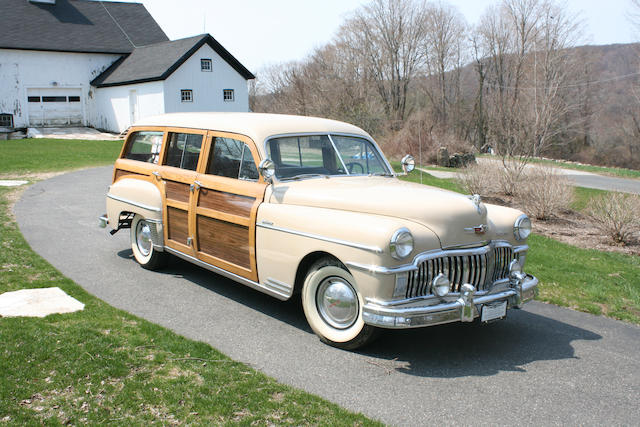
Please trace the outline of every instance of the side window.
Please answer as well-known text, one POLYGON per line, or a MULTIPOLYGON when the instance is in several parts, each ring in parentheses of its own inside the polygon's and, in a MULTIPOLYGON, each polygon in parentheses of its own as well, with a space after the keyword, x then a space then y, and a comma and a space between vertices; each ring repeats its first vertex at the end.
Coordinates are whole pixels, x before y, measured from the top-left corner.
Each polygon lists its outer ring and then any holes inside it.
POLYGON ((158 162, 160 152, 163 138, 163 132, 155 131, 143 131, 139 132, 135 132, 129 137, 123 158, 128 159, 135 160, 157 164, 158 162))
POLYGON ((208 174, 246 180, 257 181, 259 176, 252 154, 247 144, 241 141, 229 138, 215 137, 213 141, 213 146, 211 151, 206 173, 208 174))
POLYGON ((195 171, 197 166, 198 160, 202 145, 203 135, 198 134, 176 133, 170 132, 168 138, 167 151, 165 161, 165 165, 195 171))

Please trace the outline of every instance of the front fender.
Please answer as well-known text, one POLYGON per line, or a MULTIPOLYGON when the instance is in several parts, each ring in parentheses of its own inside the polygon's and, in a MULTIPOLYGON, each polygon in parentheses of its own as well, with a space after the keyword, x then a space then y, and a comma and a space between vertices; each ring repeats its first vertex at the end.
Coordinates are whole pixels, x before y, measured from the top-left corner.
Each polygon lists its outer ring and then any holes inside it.
MULTIPOLYGON (((412 259, 417 253, 440 248, 439 239, 431 230, 415 222, 393 217, 322 208, 291 205, 263 203, 258 210, 256 222, 256 258, 260 283, 282 283, 293 292, 297 269, 300 263, 306 255, 316 252, 324 252, 338 259, 344 264, 351 262, 366 265, 382 265, 390 267, 401 265, 412 259), (401 261, 392 258, 388 248, 390 239, 395 231, 403 227, 409 228, 414 237, 414 251, 401 261)), ((374 275, 358 270, 350 271, 356 280, 355 285, 363 296, 380 296, 393 291, 393 275, 374 275)))

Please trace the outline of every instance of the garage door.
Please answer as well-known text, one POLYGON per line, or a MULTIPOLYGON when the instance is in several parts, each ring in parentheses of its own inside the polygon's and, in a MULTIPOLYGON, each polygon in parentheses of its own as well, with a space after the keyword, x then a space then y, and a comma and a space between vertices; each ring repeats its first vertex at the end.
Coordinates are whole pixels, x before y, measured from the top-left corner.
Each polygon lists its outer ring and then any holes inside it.
POLYGON ((54 126, 83 125, 83 120, 81 94, 81 89, 51 89, 28 89, 28 99, 29 121, 29 126, 54 126))

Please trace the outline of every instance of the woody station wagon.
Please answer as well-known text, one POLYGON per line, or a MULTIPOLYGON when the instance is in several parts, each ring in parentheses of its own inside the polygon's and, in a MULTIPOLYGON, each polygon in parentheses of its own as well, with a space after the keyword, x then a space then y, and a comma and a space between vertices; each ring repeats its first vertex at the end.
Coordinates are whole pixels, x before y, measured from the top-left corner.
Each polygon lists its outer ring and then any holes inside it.
MULTIPOLYGON (((531 223, 525 214, 513 209, 483 203, 478 195, 468 196, 399 180, 374 140, 362 129, 345 123, 317 118, 249 113, 175 113, 147 118, 135 124, 128 133, 119 159, 114 163, 113 182, 107 195, 107 213, 99 220, 114 231, 129 227, 133 257, 146 269, 162 268, 169 253, 282 300, 300 296, 308 323, 324 343, 351 350, 370 342, 379 328, 415 328, 452 322, 491 321, 505 317, 508 309, 518 307, 535 297, 538 279, 523 272, 531 223)), ((413 159, 406 155, 402 163, 406 174, 413 169, 413 159)))

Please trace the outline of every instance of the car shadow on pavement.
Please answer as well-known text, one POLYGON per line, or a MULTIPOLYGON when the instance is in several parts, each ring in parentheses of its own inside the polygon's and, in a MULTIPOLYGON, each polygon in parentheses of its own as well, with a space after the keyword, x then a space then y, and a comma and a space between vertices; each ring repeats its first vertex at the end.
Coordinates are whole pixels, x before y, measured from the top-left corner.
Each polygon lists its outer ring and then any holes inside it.
MULTIPOLYGON (((362 357, 365 362, 380 368, 382 374, 396 373, 427 377, 438 377, 491 376, 503 371, 526 372, 526 364, 537 361, 569 359, 577 359, 571 343, 576 340, 598 340, 603 337, 591 331, 525 310, 509 310, 507 319, 487 324, 473 323, 459 323, 407 330, 382 330, 378 339, 370 345, 354 353, 354 357, 362 357)), ((313 335, 305 318, 299 298, 281 301, 175 257, 171 257, 170 264, 159 273, 182 277, 194 284, 313 335)), ((130 250, 123 250, 117 254, 125 259, 132 256, 130 250)), ((310 357, 318 352, 315 347, 309 347, 310 357)), ((317 340, 317 346, 326 346, 317 340)))
POLYGON ((571 343, 576 340, 600 340, 602 336, 593 332, 547 317, 532 313, 526 310, 509 310, 507 319, 487 324, 476 322, 468 324, 459 323, 409 330, 383 331, 381 337, 371 345, 363 350, 361 354, 384 360, 386 364, 380 364, 389 371, 425 377, 440 377, 445 378, 471 376, 490 376, 503 371, 526 372, 526 364, 537 361, 569 359, 578 359, 571 343))

